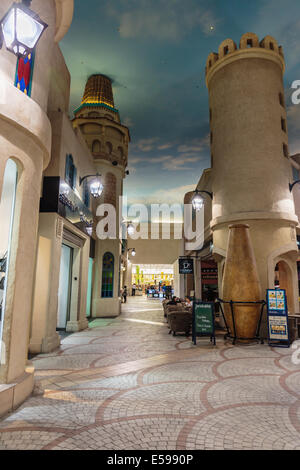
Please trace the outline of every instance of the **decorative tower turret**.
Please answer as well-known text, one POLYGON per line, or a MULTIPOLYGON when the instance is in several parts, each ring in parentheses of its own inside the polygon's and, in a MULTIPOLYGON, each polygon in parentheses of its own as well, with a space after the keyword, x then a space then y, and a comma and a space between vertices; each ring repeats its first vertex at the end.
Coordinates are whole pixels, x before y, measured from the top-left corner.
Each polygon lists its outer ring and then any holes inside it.
POLYGON ((288 149, 287 119, 284 98, 283 75, 285 67, 283 52, 273 37, 267 35, 261 42, 254 33, 247 33, 242 36, 238 49, 233 40, 229 39, 222 42, 217 53, 212 53, 208 56, 206 70, 206 81, 209 92, 210 112, 213 202, 211 227, 213 231, 214 254, 219 263, 223 263, 227 248, 228 226, 233 223, 249 223, 261 283, 263 290, 274 287, 275 272, 281 264, 283 272, 280 286, 287 289, 289 311, 298 311, 297 300, 297 269, 295 261, 298 253, 295 228, 298 222, 295 212, 293 197, 289 190, 289 183, 292 177, 288 149))
POLYGON ((98 173, 102 175, 104 190, 101 198, 95 201, 96 207, 100 204, 111 204, 116 208, 117 224, 117 238, 113 240, 97 240, 96 245, 93 290, 93 317, 116 316, 120 314, 120 267, 121 245, 118 230, 119 213, 122 209, 119 205, 119 198, 123 193, 123 182, 128 161, 128 145, 130 141, 130 136, 128 128, 122 125, 118 111, 114 106, 114 102, 111 79, 104 75, 99 74, 90 76, 87 82, 81 105, 75 112, 73 123, 74 128, 80 130, 92 153, 98 173))

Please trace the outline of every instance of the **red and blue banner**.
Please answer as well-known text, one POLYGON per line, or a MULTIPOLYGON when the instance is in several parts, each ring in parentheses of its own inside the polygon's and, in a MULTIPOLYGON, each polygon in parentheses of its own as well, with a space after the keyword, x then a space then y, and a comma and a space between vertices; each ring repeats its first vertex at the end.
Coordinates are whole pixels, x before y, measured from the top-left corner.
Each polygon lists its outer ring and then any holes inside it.
POLYGON ((27 55, 29 56, 19 58, 17 63, 17 67, 15 81, 15 86, 21 91, 29 96, 31 95, 31 88, 33 71, 34 63, 34 55, 35 54, 31 53, 27 55))

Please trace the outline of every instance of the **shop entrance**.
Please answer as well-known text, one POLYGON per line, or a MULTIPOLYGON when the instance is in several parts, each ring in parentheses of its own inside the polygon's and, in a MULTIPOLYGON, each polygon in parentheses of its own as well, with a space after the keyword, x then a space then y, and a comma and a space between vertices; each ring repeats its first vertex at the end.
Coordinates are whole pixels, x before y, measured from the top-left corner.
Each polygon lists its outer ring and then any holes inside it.
POLYGON ((173 265, 144 264, 142 265, 133 265, 132 270, 132 285, 136 287, 136 289, 133 288, 133 295, 141 295, 154 294, 159 297, 159 294, 164 295, 168 291, 172 291, 174 283, 174 269, 173 265))
POLYGON ((288 264, 284 260, 277 263, 275 270, 275 282, 274 280, 275 287, 286 290, 288 310, 289 312, 293 312, 294 300, 293 283, 292 272, 288 264))
POLYGON ((60 266, 60 278, 59 283, 58 304, 57 330, 66 330, 66 325, 70 318, 71 291, 72 289, 72 276, 73 254, 73 248, 70 247, 62 243, 61 261, 60 266))
POLYGON ((207 301, 215 301, 218 296, 218 267, 216 263, 213 259, 209 259, 201 262, 201 274, 202 296, 202 300, 207 301))

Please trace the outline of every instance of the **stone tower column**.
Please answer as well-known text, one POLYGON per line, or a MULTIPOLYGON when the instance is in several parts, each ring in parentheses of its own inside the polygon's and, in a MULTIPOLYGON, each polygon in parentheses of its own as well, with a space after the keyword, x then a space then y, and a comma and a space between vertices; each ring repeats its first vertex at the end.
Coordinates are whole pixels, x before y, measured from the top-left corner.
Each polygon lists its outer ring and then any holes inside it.
POLYGON ((97 171, 101 175, 104 188, 101 198, 95 200, 95 211, 99 204, 110 204, 116 209, 117 239, 97 240, 96 245, 96 256, 94 269, 92 317, 113 317, 119 315, 121 309, 120 288, 120 274, 121 242, 118 231, 119 213, 122 209, 119 205, 119 198, 123 193, 123 181, 128 161, 128 145, 130 138, 128 127, 122 126, 118 111, 114 106, 114 102, 111 78, 99 74, 90 76, 87 82, 81 105, 75 112, 74 127, 84 138, 91 151, 97 171), (107 254, 111 254, 114 264, 112 283, 112 288, 109 293, 102 288, 103 278, 103 263, 107 254))
POLYGON ((267 36, 260 43, 256 34, 248 33, 241 37, 239 49, 231 38, 226 40, 220 45, 218 53, 211 53, 207 59, 206 80, 209 92, 210 110, 213 203, 211 227, 213 231, 214 254, 221 268, 227 250, 228 226, 232 223, 241 222, 249 225, 264 296, 265 288, 274 288, 275 269, 277 262, 283 261, 289 274, 287 293, 289 310, 298 312, 298 296, 296 260, 298 253, 295 228, 298 223, 292 195, 289 190, 289 183, 291 179, 291 167, 288 157, 288 141, 286 111, 284 101, 283 75, 285 66, 282 49, 273 37, 267 36))

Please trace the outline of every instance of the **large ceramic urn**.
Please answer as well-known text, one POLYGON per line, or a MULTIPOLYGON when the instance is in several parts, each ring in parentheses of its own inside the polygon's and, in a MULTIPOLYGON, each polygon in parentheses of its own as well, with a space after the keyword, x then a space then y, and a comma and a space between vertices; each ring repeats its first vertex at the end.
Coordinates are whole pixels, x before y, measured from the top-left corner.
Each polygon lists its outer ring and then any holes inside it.
MULTIPOLYGON (((236 224, 229 226, 229 235, 227 252, 223 280, 223 301, 230 301, 247 302, 262 301, 262 296, 261 287, 258 275, 257 267, 249 231, 249 226, 245 224, 236 224)), ((249 304, 234 304, 236 336, 244 342, 255 337, 258 325, 261 309, 261 305, 249 304)), ((234 336, 233 322, 232 317, 231 308, 229 304, 224 304, 224 314, 232 336, 234 336)))

